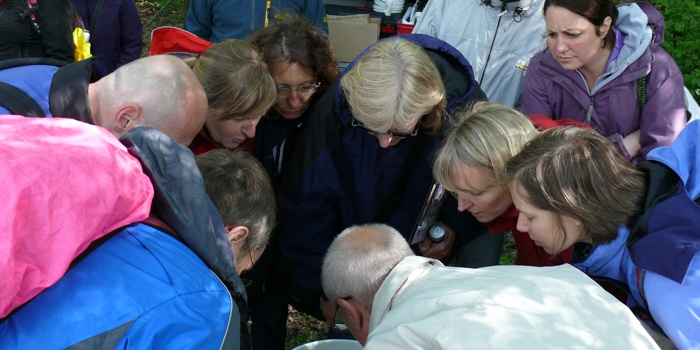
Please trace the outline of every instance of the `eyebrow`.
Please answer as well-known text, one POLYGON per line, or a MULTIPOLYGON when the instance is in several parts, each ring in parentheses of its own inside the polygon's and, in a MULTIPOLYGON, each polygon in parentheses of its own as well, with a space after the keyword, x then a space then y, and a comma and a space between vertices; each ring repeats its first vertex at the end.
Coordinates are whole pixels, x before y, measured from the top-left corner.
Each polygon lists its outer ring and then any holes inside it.
POLYGON ((455 185, 455 189, 460 192, 474 193, 483 192, 489 189, 494 187, 495 185, 488 186, 484 188, 478 189, 479 188, 468 189, 460 188, 459 186, 455 185))

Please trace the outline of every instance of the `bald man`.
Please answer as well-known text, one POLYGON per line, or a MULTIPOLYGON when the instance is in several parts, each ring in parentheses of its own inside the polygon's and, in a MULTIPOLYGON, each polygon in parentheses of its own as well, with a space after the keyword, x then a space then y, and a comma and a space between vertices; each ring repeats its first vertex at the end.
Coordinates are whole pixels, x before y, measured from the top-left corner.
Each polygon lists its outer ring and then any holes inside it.
POLYGON ((121 67, 114 72, 100 79, 93 72, 91 59, 63 65, 51 60, 12 60, 0 63, 0 84, 0 93, 12 88, 12 98, 0 97, 0 114, 15 114, 33 117, 64 117, 102 126, 118 137, 133 127, 141 125, 151 126, 185 145, 189 145, 203 125, 208 107, 205 92, 192 71, 186 64, 176 57, 162 55, 142 58, 121 67))
POLYGON ((334 239, 324 259, 322 271, 323 289, 335 311, 358 341, 368 349, 555 349, 574 348, 597 349, 659 349, 629 309, 580 271, 568 264, 554 267, 498 266, 477 269, 445 267, 437 260, 415 256, 402 235, 384 223, 349 227, 334 239))

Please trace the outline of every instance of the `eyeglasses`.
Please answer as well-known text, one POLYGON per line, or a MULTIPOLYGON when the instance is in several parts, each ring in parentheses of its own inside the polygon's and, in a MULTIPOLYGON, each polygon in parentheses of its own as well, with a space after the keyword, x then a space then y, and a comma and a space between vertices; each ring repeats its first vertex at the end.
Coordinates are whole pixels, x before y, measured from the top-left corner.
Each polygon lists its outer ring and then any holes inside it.
POLYGON ((277 88, 277 98, 282 99, 286 98, 292 91, 296 91, 299 95, 303 96, 314 93, 316 92, 321 84, 319 81, 318 83, 314 84, 302 85, 298 86, 294 89, 287 87, 283 87, 277 88))
POLYGON ((360 128, 368 132, 373 135, 388 135, 393 138, 400 138, 415 137, 418 133, 420 122, 416 124, 415 128, 411 133, 399 132, 395 132, 390 130, 386 132, 377 132, 370 129, 365 126, 362 122, 358 120, 353 117, 351 122, 351 126, 360 128))
MULTIPOLYGON (((331 330, 338 333, 346 333, 350 331, 348 329, 342 320, 337 318, 338 316, 338 312, 340 308, 339 304, 336 303, 336 309, 335 309, 332 321, 333 323, 331 329, 330 328, 329 333, 331 330)), ((346 297, 340 298, 347 301, 352 299, 352 296, 348 296, 346 297)))
POLYGON ((251 265, 249 273, 251 277, 250 279, 242 278, 241 279, 242 282, 245 288, 249 287, 254 281, 255 278, 254 263, 252 255, 252 252, 250 248, 250 244, 246 238, 246 243, 248 246, 249 255, 250 259, 250 263, 251 265))

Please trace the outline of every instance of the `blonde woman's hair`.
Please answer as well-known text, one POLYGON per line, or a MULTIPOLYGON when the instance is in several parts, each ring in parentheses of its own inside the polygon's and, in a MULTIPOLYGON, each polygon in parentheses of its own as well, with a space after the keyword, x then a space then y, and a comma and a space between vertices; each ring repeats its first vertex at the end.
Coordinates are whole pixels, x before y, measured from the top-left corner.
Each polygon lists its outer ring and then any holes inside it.
POLYGON ((521 113, 507 106, 486 102, 478 102, 471 109, 457 112, 452 116, 457 123, 449 129, 442 145, 437 154, 433 169, 434 176, 448 191, 456 192, 456 188, 453 170, 458 168, 460 164, 484 169, 490 172, 501 186, 505 186, 505 167, 508 161, 521 151, 528 141, 537 136, 538 132, 531 122, 521 113))
POLYGON ((419 46, 401 38, 391 38, 379 42, 357 61, 350 71, 341 78, 341 85, 354 117, 372 130, 379 132, 385 132, 392 128, 406 130, 412 127, 418 119, 426 115, 420 122, 423 127, 434 133, 439 130, 446 107, 445 89, 439 72, 427 54, 419 46))
POLYGON ((242 117, 253 117, 262 115, 276 103, 276 85, 260 55, 253 45, 246 41, 234 39, 230 39, 216 44, 209 48, 198 58, 185 59, 192 69, 202 85, 206 93, 210 111, 215 111, 215 115, 219 116, 218 120, 229 120, 242 117))

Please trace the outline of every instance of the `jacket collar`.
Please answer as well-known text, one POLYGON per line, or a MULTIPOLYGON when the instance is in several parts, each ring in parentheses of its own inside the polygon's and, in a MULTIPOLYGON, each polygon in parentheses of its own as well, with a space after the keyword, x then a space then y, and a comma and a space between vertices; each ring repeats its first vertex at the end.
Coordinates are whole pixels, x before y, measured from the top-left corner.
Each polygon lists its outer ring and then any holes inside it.
POLYGON ((395 297, 399 295, 404 288, 410 285, 410 281, 421 275, 429 266, 444 266, 441 262, 437 260, 418 256, 408 256, 403 259, 393 268, 384 281, 374 297, 370 319, 370 325, 369 332, 371 333, 380 323, 383 318, 391 309, 395 297))

